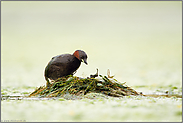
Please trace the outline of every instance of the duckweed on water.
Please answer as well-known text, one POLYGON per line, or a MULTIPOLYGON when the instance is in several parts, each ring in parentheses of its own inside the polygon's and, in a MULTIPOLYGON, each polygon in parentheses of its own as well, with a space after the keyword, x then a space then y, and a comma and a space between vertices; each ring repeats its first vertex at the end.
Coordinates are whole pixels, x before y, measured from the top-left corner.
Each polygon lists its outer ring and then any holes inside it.
POLYGON ((114 79, 110 79, 106 76, 98 75, 100 76, 98 79, 94 78, 81 78, 74 76, 68 75, 70 76, 59 78, 51 84, 52 85, 48 88, 44 86, 41 86, 29 95, 29 97, 34 97, 32 96, 41 97, 65 97, 63 96, 69 94, 77 96, 81 95, 85 95, 88 93, 101 93, 105 95, 116 97, 121 97, 131 95, 140 95, 135 90, 129 87, 123 83, 122 84, 118 82, 114 79))

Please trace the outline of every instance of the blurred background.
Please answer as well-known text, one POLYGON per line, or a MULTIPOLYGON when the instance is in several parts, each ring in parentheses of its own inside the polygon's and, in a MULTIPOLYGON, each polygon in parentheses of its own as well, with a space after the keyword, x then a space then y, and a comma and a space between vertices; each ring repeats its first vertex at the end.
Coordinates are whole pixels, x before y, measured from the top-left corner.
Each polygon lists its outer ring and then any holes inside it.
POLYGON ((111 75, 115 75, 116 79, 121 82, 127 82, 128 86, 142 85, 155 86, 168 86, 166 85, 182 86, 182 10, 181 1, 128 1, 117 1, 113 2, 109 1, 104 2, 98 1, 76 1, 72 2, 68 1, 3 1, 1 4, 1 88, 12 87, 20 87, 28 86, 35 87, 45 85, 46 81, 44 79, 44 69, 53 56, 66 53, 72 53, 78 49, 84 50, 88 56, 88 65, 82 64, 75 75, 83 78, 96 73, 96 68, 100 69, 98 74, 107 75, 107 69, 110 69, 111 75))

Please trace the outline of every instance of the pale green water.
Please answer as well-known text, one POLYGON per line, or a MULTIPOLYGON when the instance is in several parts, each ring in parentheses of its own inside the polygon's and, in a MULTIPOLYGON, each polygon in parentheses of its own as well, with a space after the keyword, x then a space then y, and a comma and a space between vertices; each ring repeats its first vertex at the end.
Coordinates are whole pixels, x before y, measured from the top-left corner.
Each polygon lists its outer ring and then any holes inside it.
MULTIPOLYGON (((7 2, 1 2, 2 7, 1 32, 1 88, 3 93, 12 95, 13 91, 22 93, 31 92, 34 88, 45 84, 43 73, 45 67, 51 58, 56 55, 66 53, 72 53, 77 49, 83 49, 88 55, 88 61, 89 65, 82 64, 75 75, 77 76, 86 77, 96 72, 97 67, 100 74, 107 75, 107 69, 110 69, 111 73, 118 81, 122 82, 126 81, 128 86, 134 87, 135 90, 146 92, 150 92, 158 90, 168 91, 170 86, 177 86, 180 92, 182 85, 182 24, 181 2, 123 2, 11 2, 7 2), (147 87, 143 88, 136 88, 143 85, 147 87)), ((165 120, 172 121, 180 121, 181 117, 180 113, 182 104, 180 99, 156 99, 156 102, 150 103, 148 99, 140 98, 137 109, 132 106, 136 104, 136 99, 131 99, 125 98, 125 100, 112 99, 111 103, 106 100, 102 103, 98 100, 93 104, 80 100, 76 101, 65 101, 61 102, 57 100, 43 101, 31 101, 27 100, 17 101, 2 101, 2 108, 1 112, 2 120, 13 120, 17 119, 29 121, 78 120, 95 120, 124 121, 131 120, 132 116, 134 120, 152 120, 161 121, 165 120), (113 107, 113 103, 116 103, 117 107, 113 107), (81 109, 77 109, 79 105, 81 109), (70 111, 75 113, 69 113, 70 111)))

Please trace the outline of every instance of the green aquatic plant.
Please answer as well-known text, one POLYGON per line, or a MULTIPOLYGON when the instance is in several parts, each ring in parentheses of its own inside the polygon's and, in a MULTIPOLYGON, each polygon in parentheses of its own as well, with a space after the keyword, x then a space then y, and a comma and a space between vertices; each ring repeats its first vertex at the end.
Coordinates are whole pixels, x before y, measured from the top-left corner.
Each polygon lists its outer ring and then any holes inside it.
POLYGON ((51 86, 48 88, 44 86, 41 86, 29 95, 29 97, 35 96, 44 97, 63 97, 64 95, 69 93, 70 94, 78 96, 81 95, 85 95, 88 93, 101 93, 110 96, 117 97, 121 97, 131 95, 140 95, 135 90, 129 87, 124 83, 120 83, 115 80, 117 79, 109 78, 106 76, 99 75, 98 79, 96 78, 81 78, 74 76, 68 75, 70 76, 59 78, 52 82, 51 86))

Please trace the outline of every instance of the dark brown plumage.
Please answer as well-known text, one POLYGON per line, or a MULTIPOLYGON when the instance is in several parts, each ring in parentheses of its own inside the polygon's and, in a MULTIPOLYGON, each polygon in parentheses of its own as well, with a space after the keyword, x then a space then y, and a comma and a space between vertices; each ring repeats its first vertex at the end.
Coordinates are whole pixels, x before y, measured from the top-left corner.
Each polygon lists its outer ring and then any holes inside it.
POLYGON ((61 77, 69 75, 73 75, 74 73, 79 67, 82 61, 86 64, 87 64, 87 56, 85 52, 81 50, 77 50, 72 54, 64 54, 53 57, 46 67, 45 70, 45 78, 47 82, 47 86, 49 86, 50 82, 49 84, 49 79, 54 80, 55 80, 61 77))

